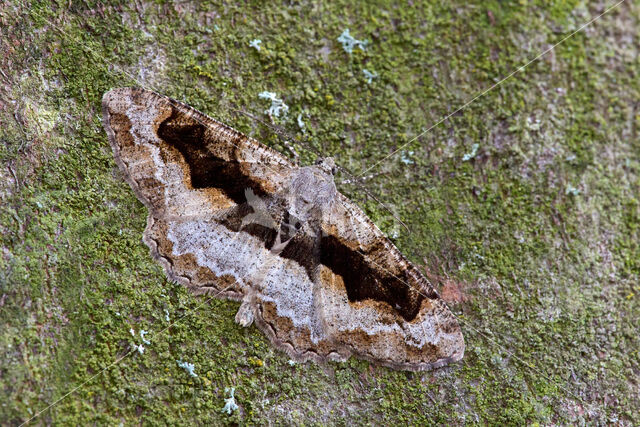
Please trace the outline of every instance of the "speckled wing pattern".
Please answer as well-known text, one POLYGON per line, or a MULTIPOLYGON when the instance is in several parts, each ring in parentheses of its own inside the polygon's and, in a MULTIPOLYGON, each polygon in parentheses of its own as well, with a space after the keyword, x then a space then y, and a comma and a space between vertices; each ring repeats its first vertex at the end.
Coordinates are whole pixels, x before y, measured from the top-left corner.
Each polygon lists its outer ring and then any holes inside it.
POLYGON ((169 276, 199 294, 208 294, 242 301, 236 320, 245 326, 254 322, 276 346, 297 361, 347 360, 352 355, 397 369, 424 370, 444 365, 462 358, 465 346, 458 322, 426 278, 411 264, 358 207, 336 190, 332 176, 319 166, 297 167, 277 152, 180 102, 141 88, 121 88, 105 93, 103 100, 103 121, 117 164, 140 201, 150 210, 143 239, 169 276))

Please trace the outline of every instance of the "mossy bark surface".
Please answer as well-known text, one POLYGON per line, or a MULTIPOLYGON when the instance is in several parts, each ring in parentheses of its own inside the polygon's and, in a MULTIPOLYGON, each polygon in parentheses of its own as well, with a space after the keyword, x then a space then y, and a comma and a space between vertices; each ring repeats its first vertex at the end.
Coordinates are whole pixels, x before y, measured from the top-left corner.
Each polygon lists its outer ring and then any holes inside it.
POLYGON ((37 1, 0 1, 0 423, 53 424, 247 423, 338 424, 374 422, 388 424, 640 424, 640 146, 639 5, 628 0, 435 127, 430 127, 613 5, 613 1, 428 2, 354 1, 273 3, 37 1), (357 174, 365 173, 367 190, 390 208, 391 214, 359 187, 344 182, 339 188, 362 207, 412 261, 424 267, 462 323, 468 348, 462 362, 424 374, 394 371, 357 360, 322 365, 290 363, 255 327, 243 329, 232 321, 239 303, 194 296, 167 280, 141 240, 147 213, 118 172, 101 123, 100 100, 108 89, 122 86, 144 86, 188 103, 287 154, 283 137, 237 110, 243 110, 269 123, 268 102, 257 95, 273 91, 290 107, 287 115, 272 120, 301 142, 295 145, 303 163, 312 163, 318 152, 357 174), (337 39, 347 27, 353 37, 368 43, 348 54, 337 39), (222 413, 228 387, 234 387, 238 410, 222 413), (410 233, 397 223, 394 214, 408 225, 410 233))

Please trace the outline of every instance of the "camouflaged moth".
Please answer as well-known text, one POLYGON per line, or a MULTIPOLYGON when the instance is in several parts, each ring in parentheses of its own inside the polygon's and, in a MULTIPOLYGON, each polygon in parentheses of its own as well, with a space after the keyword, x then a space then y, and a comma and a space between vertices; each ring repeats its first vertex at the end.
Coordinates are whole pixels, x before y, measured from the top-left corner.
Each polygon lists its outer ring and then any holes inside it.
POLYGON ((298 167, 277 152, 180 102, 140 88, 121 88, 105 93, 103 100, 103 121, 118 165, 139 199, 150 210, 143 239, 169 276, 199 294, 207 293, 241 302, 236 319, 243 327, 255 323, 275 345, 297 361, 347 360, 351 355, 398 369, 424 370, 444 365, 462 358, 466 346, 458 322, 426 277, 412 264, 358 207, 339 192, 334 183, 333 159, 320 159, 314 166, 298 167))

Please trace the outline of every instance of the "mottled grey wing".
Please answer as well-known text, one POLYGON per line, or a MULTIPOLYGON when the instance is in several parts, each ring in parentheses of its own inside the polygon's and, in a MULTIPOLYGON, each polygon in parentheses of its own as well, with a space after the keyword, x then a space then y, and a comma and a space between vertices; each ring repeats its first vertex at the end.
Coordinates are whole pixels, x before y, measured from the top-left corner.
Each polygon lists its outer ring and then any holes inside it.
POLYGON ((420 272, 417 267, 407 260, 393 244, 358 207, 341 194, 338 194, 337 202, 323 218, 323 234, 321 248, 321 280, 329 285, 322 287, 317 296, 319 300, 316 304, 322 308, 321 316, 326 326, 326 333, 331 336, 337 348, 395 368, 421 370, 437 367, 462 358, 466 346, 457 320, 426 278, 420 272))
POLYGON ((252 251, 264 243, 244 233, 236 233, 215 220, 238 214, 246 203, 246 189, 262 197, 271 197, 284 185, 294 165, 278 153, 234 130, 179 102, 153 92, 137 88, 121 88, 106 93, 103 98, 103 122, 118 165, 137 196, 150 210, 144 240, 172 279, 178 280, 199 293, 214 292, 236 299, 242 298, 243 292, 237 285, 238 280, 256 268, 252 263, 252 251), (198 241, 201 246, 196 250, 193 243, 198 241), (208 248, 212 253, 202 254, 208 248))

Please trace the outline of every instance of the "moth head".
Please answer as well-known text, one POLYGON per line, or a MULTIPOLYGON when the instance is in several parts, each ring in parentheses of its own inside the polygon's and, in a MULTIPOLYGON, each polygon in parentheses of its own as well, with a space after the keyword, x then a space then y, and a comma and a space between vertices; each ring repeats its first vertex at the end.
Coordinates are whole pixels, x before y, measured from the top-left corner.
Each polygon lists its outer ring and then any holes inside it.
POLYGON ((335 175, 337 169, 336 166, 334 159, 331 157, 326 157, 322 158, 317 159, 315 164, 322 170, 326 173, 328 174, 335 175))

